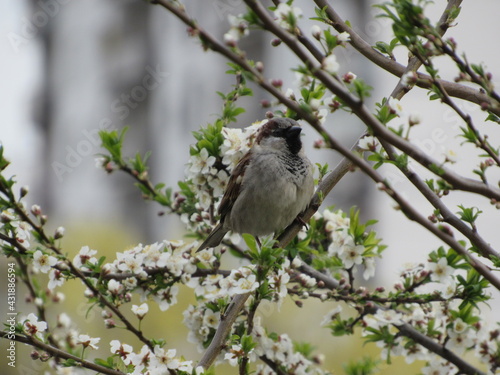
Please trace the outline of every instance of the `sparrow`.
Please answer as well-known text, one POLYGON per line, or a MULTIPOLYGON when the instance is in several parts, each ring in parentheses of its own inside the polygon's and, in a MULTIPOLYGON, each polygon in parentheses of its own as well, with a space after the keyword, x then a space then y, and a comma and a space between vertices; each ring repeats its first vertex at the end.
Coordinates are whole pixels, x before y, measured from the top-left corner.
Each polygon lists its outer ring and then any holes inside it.
POLYGON ((296 121, 288 118, 272 118, 258 129, 254 143, 250 149, 239 162, 232 172, 217 212, 220 217, 220 221, 201 245, 197 251, 219 245, 227 232, 248 233, 256 237, 267 235, 281 231, 294 221, 297 216, 307 208, 314 192, 313 165, 305 155, 300 137, 302 129, 296 121))

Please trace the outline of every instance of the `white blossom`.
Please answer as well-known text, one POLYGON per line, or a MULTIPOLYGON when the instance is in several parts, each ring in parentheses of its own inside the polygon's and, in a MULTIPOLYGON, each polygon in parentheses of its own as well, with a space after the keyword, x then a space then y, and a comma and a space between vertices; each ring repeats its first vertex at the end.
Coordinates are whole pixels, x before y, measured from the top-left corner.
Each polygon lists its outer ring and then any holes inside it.
POLYGON ((445 160, 451 163, 456 163, 458 159, 458 156, 456 152, 452 149, 448 149, 444 151, 445 160))
POLYGON ((422 120, 421 114, 416 112, 411 112, 408 118, 408 121, 411 126, 412 126, 420 124, 422 120))
POLYGON ((287 272, 283 270, 279 270, 276 274, 269 276, 269 287, 275 289, 278 300, 285 298, 288 293, 287 284, 290 280, 290 276, 287 272))
POLYGON ((212 247, 208 249, 205 249, 201 251, 200 251, 196 254, 196 258, 203 264, 206 266, 210 266, 217 258, 214 256, 212 247))
POLYGON ((363 273, 363 277, 366 281, 367 280, 372 277, 375 276, 375 265, 376 265, 374 257, 366 257, 363 259, 363 263, 365 267, 365 269, 363 273))
POLYGON ((401 80, 405 85, 409 86, 413 86, 416 83, 417 79, 417 74, 413 71, 408 71, 410 72, 406 72, 401 78, 401 80))
POLYGON ((378 309, 374 316, 374 318, 384 325, 391 324, 401 324, 403 323, 402 318, 402 314, 397 312, 397 311, 390 309, 378 309))
POLYGON ((122 284, 116 280, 114 279, 112 279, 108 281, 107 289, 113 294, 117 295, 121 293, 122 292, 124 288, 122 284))
POLYGON ((222 156, 223 156, 222 161, 224 165, 229 166, 231 171, 241 159, 245 153, 249 150, 247 143, 247 136, 241 129, 227 128, 222 128, 222 134, 224 137, 224 141, 221 147, 220 151, 222 156))
POLYGON ((387 104, 392 111, 397 115, 401 115, 403 112, 403 108, 399 100, 393 97, 389 97, 387 104))
POLYGON ((302 265, 302 261, 299 257, 295 257, 292 262, 292 268, 298 268, 302 265))
POLYGON ((215 312, 210 309, 206 309, 203 316, 203 324, 208 327, 215 328, 217 328, 219 324, 221 316, 219 311, 215 312))
POLYGON ((236 283, 232 289, 232 294, 243 294, 254 291, 258 288, 259 284, 256 280, 256 275, 252 274, 247 277, 240 278, 236 283))
POLYGON ((278 6, 274 12, 274 14, 278 24, 282 27, 286 29, 290 29, 290 28, 295 26, 297 19, 301 17, 303 13, 301 9, 297 7, 293 7, 287 4, 282 2, 278 6))
POLYGON ((224 41, 229 44, 234 44, 238 41, 243 37, 249 35, 248 25, 247 21, 243 19, 241 15, 237 16, 231 15, 228 15, 228 20, 231 26, 228 32, 224 34, 224 41))
POLYGON ((240 39, 237 37, 238 33, 235 29, 230 29, 228 32, 223 35, 223 39, 226 44, 230 46, 234 46, 237 42, 240 39))
POLYGON ((208 150, 206 148, 202 148, 199 153, 191 156, 188 164, 188 168, 189 176, 193 177, 199 174, 207 174, 212 166, 216 161, 215 157, 208 154, 208 150))
POLYGON ((132 251, 128 252, 122 253, 117 253, 117 258, 119 261, 117 268, 123 272, 130 272, 134 274, 139 274, 143 272, 143 267, 142 263, 144 258, 144 254, 139 254, 132 251))
POLYGON ((89 246, 83 246, 73 260, 73 264, 78 268, 82 269, 87 270, 87 267, 84 267, 85 263, 89 262, 91 264, 96 264, 97 260, 94 256, 97 252, 97 251, 89 248, 89 246))
POLYGON ((131 364, 135 365, 135 369, 134 374, 136 371, 139 375, 142 371, 146 366, 149 362, 149 361, 152 356, 151 350, 149 349, 147 345, 143 345, 140 352, 138 353, 131 353, 130 360, 131 358, 131 364))
POLYGON ((60 270, 53 268, 49 271, 49 278, 48 287, 51 291, 52 290, 56 287, 62 286, 65 282, 67 280, 63 277, 63 273, 60 270))
POLYGON ((338 306, 326 314, 320 324, 321 326, 325 326, 329 324, 339 315, 342 310, 342 306, 340 305, 338 306))
POLYGON ((423 367, 421 371, 423 375, 447 375, 451 373, 453 373, 453 367, 451 366, 444 360, 439 357, 435 357, 430 361, 428 362, 427 366, 423 367))
POLYGON ((316 283, 316 279, 308 275, 304 274, 300 274, 299 277, 300 280, 302 285, 308 288, 311 288, 315 286, 317 282, 316 283))
POLYGON ((165 311, 169 309, 173 305, 177 304, 177 296, 179 289, 177 285, 174 285, 168 288, 160 290, 153 295, 153 298, 157 303, 161 311, 165 311))
MULTIPOLYGON (((12 221, 11 224, 14 229, 16 237, 16 240, 26 248, 27 248, 31 247, 29 242, 31 235, 31 227, 27 222, 21 221, 12 221)), ((7 211, 3 211, 6 212, 6 217, 11 217, 9 212, 7 211)), ((9 220, 12 220, 16 218, 12 217, 14 218, 9 220)))
POLYGON ((321 35, 322 30, 321 29, 319 25, 314 24, 311 28, 311 33, 314 38, 319 39, 321 35))
POLYGON ((325 71, 332 74, 336 74, 338 71, 340 67, 339 63, 338 63, 335 54, 331 54, 329 55, 323 59, 322 66, 325 71))
POLYGON ((176 349, 170 349, 166 350, 156 345, 154 349, 155 359, 156 364, 165 365, 167 369, 171 369, 174 370, 179 368, 181 364, 181 360, 176 357, 176 349))
POLYGON ((37 338, 42 339, 41 332, 44 332, 47 328, 47 323, 43 321, 38 321, 38 317, 34 314, 30 313, 24 322, 23 325, 24 332, 28 335, 32 336, 36 336, 37 338))
POLYGON ((231 349, 225 354, 224 359, 227 360, 230 365, 234 367, 238 365, 238 359, 242 357, 245 354, 242 349, 241 345, 232 345, 231 349))
POLYGON ((131 361, 130 355, 133 354, 133 347, 127 344, 122 344, 120 341, 116 340, 112 340, 110 343, 110 349, 111 353, 119 355, 126 365, 130 365, 131 361))
POLYGON ((447 329, 448 336, 448 340, 445 345, 446 349, 450 350, 454 352, 459 355, 463 354, 467 348, 471 347, 474 343, 474 338, 473 330, 465 330, 461 332, 457 332, 452 329, 447 329))
POLYGON ((156 242, 149 245, 143 246, 142 253, 144 256, 142 260, 144 266, 151 267, 164 267, 166 264, 166 259, 161 257, 170 256, 170 254, 164 252, 164 244, 156 242))
POLYGON ((98 347, 96 344, 100 341, 100 338, 92 338, 88 335, 84 334, 80 334, 76 339, 76 345, 80 344, 85 348, 89 347, 97 351, 98 347))
POLYGON ((457 333, 463 333, 468 329, 468 325, 460 318, 458 318, 454 321, 453 326, 453 331, 457 333))
POLYGON ((363 245, 355 245, 353 241, 348 241, 342 248, 341 253, 340 251, 339 257, 343 262, 345 268, 350 268, 363 262, 363 254, 365 249, 363 245))
POLYGON ((364 151, 379 152, 382 150, 382 145, 381 147, 380 143, 376 137, 372 136, 365 136, 358 141, 358 147, 362 150, 364 151))
POLYGON ((39 250, 37 250, 33 255, 33 265, 35 268, 43 273, 48 273, 51 269, 57 262, 57 258, 54 257, 43 253, 39 250))
POLYGON ((58 239, 63 237, 65 232, 65 228, 61 226, 59 226, 56 230, 54 236, 55 239, 58 239))
POLYGON ((350 41, 350 34, 347 32, 343 32, 337 35, 337 41, 341 43, 344 43, 350 41))
POLYGON ((149 310, 147 303, 144 303, 139 306, 137 305, 133 305, 132 307, 132 311, 138 318, 142 320, 149 310))
POLYGON ((428 263, 427 269, 432 272, 431 275, 431 280, 447 284, 451 279, 454 271, 454 267, 448 266, 447 258, 443 257, 437 263, 433 262, 428 263))

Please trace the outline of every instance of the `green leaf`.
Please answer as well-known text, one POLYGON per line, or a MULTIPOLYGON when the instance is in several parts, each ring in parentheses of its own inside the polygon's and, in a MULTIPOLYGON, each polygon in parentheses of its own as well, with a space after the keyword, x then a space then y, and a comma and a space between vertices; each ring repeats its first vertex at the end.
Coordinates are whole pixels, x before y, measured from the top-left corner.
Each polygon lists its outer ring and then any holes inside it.
POLYGON ((369 375, 373 374, 378 371, 377 366, 379 365, 380 361, 373 359, 369 357, 363 357, 362 359, 355 361, 351 361, 347 364, 343 364, 343 368, 346 374, 347 375, 369 375))
POLYGON ((463 221, 467 222, 472 224, 473 223, 477 220, 478 216, 483 212, 476 207, 473 207, 467 208, 462 205, 457 205, 460 209, 459 213, 458 211, 457 213, 463 221))
POLYGON ((244 334, 241 338, 240 342, 243 351, 248 354, 253 349, 257 346, 257 343, 254 342, 252 337, 253 336, 244 334))
POLYGON ((70 358, 66 360, 61 362, 60 364, 65 367, 73 367, 78 366, 79 363, 73 359, 70 358))
POLYGON ((323 22, 329 25, 330 23, 329 18, 327 14, 326 10, 328 7, 326 6, 322 8, 320 8, 316 7, 315 10, 317 17, 313 17, 309 19, 314 20, 316 20, 322 22, 323 22))
POLYGON ((430 164, 428 167, 430 171, 431 171, 436 174, 441 176, 442 174, 443 176, 444 172, 443 168, 435 164, 430 164))
POLYGON ((293 343, 294 349, 295 351, 300 353, 304 355, 304 357, 309 358, 311 358, 316 347, 311 344, 312 343, 304 342, 300 342, 294 341, 293 343))
POLYGON ((114 130, 109 132, 103 130, 99 132, 99 136, 101 137, 102 147, 106 149, 111 155, 113 161, 119 165, 123 164, 122 155, 122 147, 126 132, 128 131, 128 127, 124 127, 121 131, 114 130))
POLYGON ((108 357, 106 360, 99 358, 94 359, 94 363, 107 368, 114 369, 115 369, 115 367, 114 362, 112 357, 108 357))
POLYGON ((253 236, 249 234, 245 233, 241 235, 246 244, 251 252, 258 253, 258 245, 254 236, 253 236))

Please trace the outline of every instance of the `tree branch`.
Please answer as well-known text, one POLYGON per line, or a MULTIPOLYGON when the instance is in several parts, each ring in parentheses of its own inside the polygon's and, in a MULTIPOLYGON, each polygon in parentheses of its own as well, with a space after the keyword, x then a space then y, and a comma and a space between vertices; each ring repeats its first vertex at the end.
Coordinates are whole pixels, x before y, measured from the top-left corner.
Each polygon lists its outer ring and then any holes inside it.
MULTIPOLYGON (((328 0, 313 0, 321 9, 325 8, 327 14, 331 22, 331 26, 339 32, 347 32, 350 36, 351 41, 350 44, 364 56, 381 68, 396 76, 401 77, 407 72, 407 67, 383 55, 377 51, 358 34, 352 28, 347 25, 330 4, 328 0)), ((488 103, 492 112, 500 117, 500 105, 478 89, 443 80, 439 80, 450 96, 465 100, 480 105, 484 103, 488 103)), ((428 89, 432 87, 431 77, 422 73, 418 73, 418 80, 416 84, 420 88, 428 89)), ((457 3, 459 6, 460 1, 450 1, 447 3, 457 3)))
POLYGON ((211 366, 221 351, 225 347, 225 343, 235 321, 251 293, 247 293, 234 296, 223 315, 221 315, 221 319, 216 332, 209 346, 205 352, 199 363, 199 365, 207 369, 211 366))
MULTIPOLYGON (((105 367, 82 359, 76 356, 54 347, 32 337, 27 336, 23 336, 16 334, 13 340, 19 342, 35 347, 44 351, 50 354, 55 358, 59 358, 67 360, 72 360, 78 363, 82 367, 92 370, 98 373, 106 374, 111 375, 126 375, 123 372, 105 367)), ((0 331, 0 338, 12 340, 11 336, 13 335, 8 332, 0 331)))
POLYGON ((21 204, 17 202, 12 191, 9 187, 0 184, 0 191, 5 194, 6 194, 12 204, 15 211, 23 221, 27 222, 33 229, 38 234, 40 243, 58 255, 60 259, 64 259, 65 264, 69 267, 71 273, 81 280, 86 287, 97 297, 100 303, 110 309, 125 325, 127 329, 135 335, 140 340, 148 346, 152 351, 154 348, 151 341, 146 338, 140 330, 139 330, 131 323, 128 320, 114 304, 107 300, 105 296, 92 284, 79 268, 76 267, 63 253, 60 248, 55 245, 55 240, 47 235, 42 225, 38 225, 26 212, 21 204))
MULTIPOLYGON (((486 375, 471 365, 461 357, 446 349, 440 344, 414 328, 408 323, 394 325, 400 332, 400 333, 416 342, 430 351, 453 363, 460 371, 460 373, 471 375, 486 375)), ((324 283, 325 287, 329 289, 338 289, 339 285, 338 281, 325 274, 320 272, 307 264, 303 263, 299 268, 300 271, 324 283)), ((379 309, 386 309, 378 305, 374 304, 374 306, 368 313, 373 314, 379 309)))
MULTIPOLYGON (((262 4, 256 0, 244 0, 251 10, 256 13, 267 29, 283 41, 310 70, 312 74, 322 82, 330 91, 336 95, 349 106, 354 114, 373 131, 376 136, 385 140, 399 149, 422 165, 431 172, 436 174, 435 167, 441 164, 414 145, 402 137, 396 134, 379 121, 363 103, 360 99, 351 94, 343 84, 329 74, 312 63, 308 55, 300 46, 294 36, 287 31, 276 24, 262 4)), ((482 195, 491 199, 500 200, 500 189, 493 187, 472 179, 465 178, 442 166, 441 165, 439 176, 451 184, 454 188, 482 195)), ((337 147, 333 147, 333 139, 329 137, 330 146, 340 152, 341 152, 337 147)), ((319 132, 327 138, 328 133, 319 132)), ((309 116, 305 120, 309 122, 309 116)))

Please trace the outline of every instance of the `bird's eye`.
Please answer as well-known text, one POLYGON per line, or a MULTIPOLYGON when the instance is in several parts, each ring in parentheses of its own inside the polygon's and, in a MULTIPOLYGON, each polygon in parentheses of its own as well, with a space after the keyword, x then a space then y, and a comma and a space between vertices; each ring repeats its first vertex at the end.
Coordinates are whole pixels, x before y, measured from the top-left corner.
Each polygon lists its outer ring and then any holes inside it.
POLYGON ((273 131, 273 136, 278 137, 283 137, 283 139, 286 135, 286 131, 287 129, 282 128, 278 128, 273 131))

